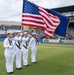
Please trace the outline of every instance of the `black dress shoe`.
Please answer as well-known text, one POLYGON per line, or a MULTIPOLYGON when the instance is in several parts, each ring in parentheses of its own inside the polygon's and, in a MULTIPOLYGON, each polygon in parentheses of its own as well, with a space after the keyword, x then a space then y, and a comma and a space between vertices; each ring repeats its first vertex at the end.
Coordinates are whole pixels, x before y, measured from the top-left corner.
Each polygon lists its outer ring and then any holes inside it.
POLYGON ((6 72, 9 74, 13 74, 13 72, 6 72))
POLYGON ((30 66, 28 65, 30 64, 26 65, 23 66, 27 67, 30 66))
POLYGON ((13 73, 12 71, 11 73, 13 73))
POLYGON ((38 62, 32 62, 34 64, 38 62))
POLYGON ((16 68, 17 70, 21 70, 23 68, 16 68))

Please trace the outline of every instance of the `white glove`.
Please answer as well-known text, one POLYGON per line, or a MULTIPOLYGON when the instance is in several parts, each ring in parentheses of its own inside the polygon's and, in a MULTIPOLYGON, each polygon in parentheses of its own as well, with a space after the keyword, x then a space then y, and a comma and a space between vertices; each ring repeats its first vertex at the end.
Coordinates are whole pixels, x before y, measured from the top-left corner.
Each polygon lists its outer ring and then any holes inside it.
POLYGON ((9 48, 12 48, 12 46, 9 46, 9 48))

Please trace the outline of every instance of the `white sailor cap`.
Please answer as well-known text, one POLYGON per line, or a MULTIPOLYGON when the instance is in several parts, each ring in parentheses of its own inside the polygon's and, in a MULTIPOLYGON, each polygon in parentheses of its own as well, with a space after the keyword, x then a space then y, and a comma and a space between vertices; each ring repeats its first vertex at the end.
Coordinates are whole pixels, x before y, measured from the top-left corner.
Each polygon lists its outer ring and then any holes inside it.
POLYGON ((7 30, 7 34, 13 33, 13 31, 9 30, 7 30))
POLYGON ((32 35, 36 35, 35 31, 33 34, 32 32, 32 35))
POLYGON ((28 32, 24 32, 23 34, 28 34, 28 32))

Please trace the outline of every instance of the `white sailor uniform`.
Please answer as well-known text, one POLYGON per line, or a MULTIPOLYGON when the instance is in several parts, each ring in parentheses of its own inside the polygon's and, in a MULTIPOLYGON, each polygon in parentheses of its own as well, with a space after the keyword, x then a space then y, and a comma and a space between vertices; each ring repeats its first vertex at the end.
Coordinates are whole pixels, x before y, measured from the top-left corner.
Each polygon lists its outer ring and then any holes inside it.
POLYGON ((23 65, 27 66, 28 64, 28 45, 29 37, 23 37, 22 40, 22 46, 23 58, 23 65))
POLYGON ((35 38, 33 37, 30 39, 29 46, 31 49, 31 62, 36 62, 36 57, 37 47, 37 43, 35 38))
POLYGON ((4 45, 5 49, 4 53, 6 60, 6 67, 7 73, 9 73, 13 72, 13 68, 14 58, 14 43, 12 38, 6 38, 4 41, 4 45))
POLYGON ((19 69, 21 68, 21 36, 17 37, 19 36, 15 36, 14 39, 15 47, 15 51, 16 63, 16 68, 19 69))

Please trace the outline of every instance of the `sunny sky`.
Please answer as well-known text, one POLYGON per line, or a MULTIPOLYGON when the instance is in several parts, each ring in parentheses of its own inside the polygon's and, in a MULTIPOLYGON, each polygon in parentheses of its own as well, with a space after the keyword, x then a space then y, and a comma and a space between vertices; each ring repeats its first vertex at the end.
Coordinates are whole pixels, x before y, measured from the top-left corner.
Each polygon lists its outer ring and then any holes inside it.
MULTIPOLYGON (((22 12, 22 8, 23 0, 0 0, 0 21, 21 21, 22 12)), ((29 0, 29 1, 33 2, 38 5, 43 7, 51 9, 50 8, 64 7, 62 6, 65 6, 74 5, 74 0, 29 0)))

